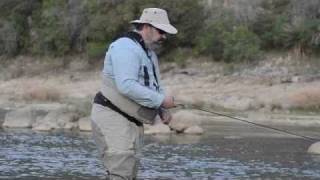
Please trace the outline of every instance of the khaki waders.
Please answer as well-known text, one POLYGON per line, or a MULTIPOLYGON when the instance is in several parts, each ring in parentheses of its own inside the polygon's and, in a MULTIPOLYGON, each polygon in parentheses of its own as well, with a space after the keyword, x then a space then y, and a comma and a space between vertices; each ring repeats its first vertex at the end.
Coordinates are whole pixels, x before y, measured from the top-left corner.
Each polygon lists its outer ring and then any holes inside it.
POLYGON ((143 144, 143 126, 137 126, 135 123, 131 122, 123 116, 117 112, 112 110, 107 107, 97 104, 93 104, 91 117, 92 121, 93 138, 94 138, 105 167, 107 168, 108 176, 110 180, 131 180, 136 179, 138 168, 139 158, 143 144))

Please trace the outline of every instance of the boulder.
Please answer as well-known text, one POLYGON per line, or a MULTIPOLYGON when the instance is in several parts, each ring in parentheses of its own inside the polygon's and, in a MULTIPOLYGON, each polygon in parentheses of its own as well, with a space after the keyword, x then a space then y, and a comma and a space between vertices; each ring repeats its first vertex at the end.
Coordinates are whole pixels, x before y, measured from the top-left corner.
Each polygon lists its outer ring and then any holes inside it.
MULTIPOLYGON (((49 112, 64 109, 69 109, 68 105, 57 103, 50 103, 46 104, 44 103, 42 104, 31 104, 26 106, 28 107, 24 107, 6 112, 4 118, 3 127, 12 128, 29 128, 33 127, 33 124, 37 122, 37 119, 41 119, 45 117, 49 112)), ((2 114, 0 110, 0 119, 2 114)), ((1 123, 1 118, 0 121, 1 123)))
POLYGON ((78 128, 78 122, 77 124, 78 116, 76 113, 72 112, 68 112, 67 110, 59 109, 60 110, 56 110, 49 113, 42 119, 38 119, 37 122, 32 125, 32 129, 38 131, 47 131, 59 129, 66 129, 70 130, 73 129, 78 128))
POLYGON ((43 118, 38 118, 36 122, 32 125, 32 129, 38 131, 48 131, 56 129, 59 129, 59 124, 58 126, 57 120, 59 117, 61 113, 60 111, 53 111, 49 113, 42 119, 43 118))
POLYGON ((308 149, 308 153, 315 154, 320 154, 320 140, 319 142, 313 143, 308 149))
POLYGON ((9 110, 4 108, 0 108, 0 128, 1 128, 4 122, 6 114, 10 111, 9 110))
POLYGON ((170 134, 171 132, 170 128, 166 125, 162 124, 156 124, 158 125, 154 125, 145 130, 145 132, 143 133, 148 134, 170 134))
POLYGON ((70 130, 78 128, 78 123, 79 115, 78 117, 77 113, 73 112, 64 112, 64 114, 63 112, 57 120, 57 124, 58 122, 59 127, 61 127, 61 129, 65 129, 70 130))
POLYGON ((37 111, 41 111, 46 113, 44 114, 50 113, 48 112, 55 111, 61 109, 69 109, 73 108, 69 105, 58 103, 41 103, 37 104, 31 104, 27 106, 37 111))
POLYGON ((84 118, 80 118, 78 122, 79 130, 82 131, 92 131, 92 129, 90 117, 82 117, 84 118))
POLYGON ((153 134, 151 135, 158 134, 170 134, 171 132, 170 128, 166 125, 162 124, 159 124, 151 126, 144 131, 144 134, 153 134))
POLYGON ((48 121, 46 122, 39 123, 39 121, 43 120, 39 118, 40 119, 36 121, 38 122, 36 123, 32 126, 32 130, 39 131, 50 131, 56 129, 58 129, 58 126, 53 122, 48 121))
POLYGON ((145 125, 145 129, 144 133, 147 134, 170 134, 171 132, 171 131, 168 125, 163 124, 161 120, 157 117, 154 124, 152 125, 145 125))
POLYGON ((172 115, 172 119, 169 125, 170 128, 180 133, 180 132, 184 132, 187 128, 194 126, 199 126, 201 123, 201 116, 198 115, 191 111, 187 110, 182 110, 177 112, 172 115))
POLYGON ((189 127, 186 129, 184 131, 185 134, 189 134, 200 135, 204 133, 203 127, 202 129, 200 126, 191 126, 193 127, 189 127))
POLYGON ((3 127, 10 128, 30 128, 37 117, 37 114, 35 110, 29 107, 24 107, 26 108, 23 108, 11 111, 6 114, 4 120, 3 127))

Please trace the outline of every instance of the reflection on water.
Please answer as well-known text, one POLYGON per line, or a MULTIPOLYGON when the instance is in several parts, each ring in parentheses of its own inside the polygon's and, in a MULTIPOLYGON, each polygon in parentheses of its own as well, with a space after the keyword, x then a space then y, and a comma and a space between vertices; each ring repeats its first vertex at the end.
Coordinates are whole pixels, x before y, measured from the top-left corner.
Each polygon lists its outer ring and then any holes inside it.
MULTIPOLYGON (((309 179, 320 179, 320 160, 319 156, 310 155, 305 152, 311 143, 300 139, 285 137, 261 136, 240 136, 231 133, 217 135, 213 128, 211 132, 203 136, 185 136, 181 135, 159 136, 146 136, 145 141, 145 145, 139 175, 139 179, 153 180, 158 179, 168 180, 172 179, 187 180, 195 179, 199 180, 216 179, 309 179)), ((0 179, 39 179, 43 180, 56 179, 105 179, 102 163, 98 160, 97 151, 89 134, 75 133, 37 133, 30 131, 0 131, 0 179)), ((217 126, 221 131, 221 127, 217 126)))

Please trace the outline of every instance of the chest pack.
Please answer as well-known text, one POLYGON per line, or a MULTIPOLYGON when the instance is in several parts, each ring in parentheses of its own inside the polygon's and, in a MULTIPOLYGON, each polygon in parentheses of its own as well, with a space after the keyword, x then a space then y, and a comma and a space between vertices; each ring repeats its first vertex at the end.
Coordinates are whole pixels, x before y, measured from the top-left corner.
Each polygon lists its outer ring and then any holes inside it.
MULTIPOLYGON (((155 89, 159 90, 159 84, 154 63, 152 60, 151 56, 148 51, 144 42, 140 34, 131 31, 126 33, 119 37, 126 37, 140 44, 140 45, 144 51, 146 55, 150 61, 152 65, 152 70, 154 78, 156 82, 156 84, 152 84, 157 88, 155 89)), ((144 68, 144 82, 145 86, 150 86, 150 78, 147 67, 145 65, 144 68)))

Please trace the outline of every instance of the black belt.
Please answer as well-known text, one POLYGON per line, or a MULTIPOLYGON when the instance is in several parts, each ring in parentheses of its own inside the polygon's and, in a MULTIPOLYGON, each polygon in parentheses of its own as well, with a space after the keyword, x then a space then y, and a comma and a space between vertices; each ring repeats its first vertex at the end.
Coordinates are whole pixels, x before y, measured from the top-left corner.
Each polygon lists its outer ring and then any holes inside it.
POLYGON ((135 118, 122 111, 117 107, 109 100, 104 96, 103 95, 101 92, 98 92, 94 98, 94 103, 107 107, 117 112, 123 116, 131 122, 135 123, 138 126, 143 126, 143 123, 139 121, 135 118))

